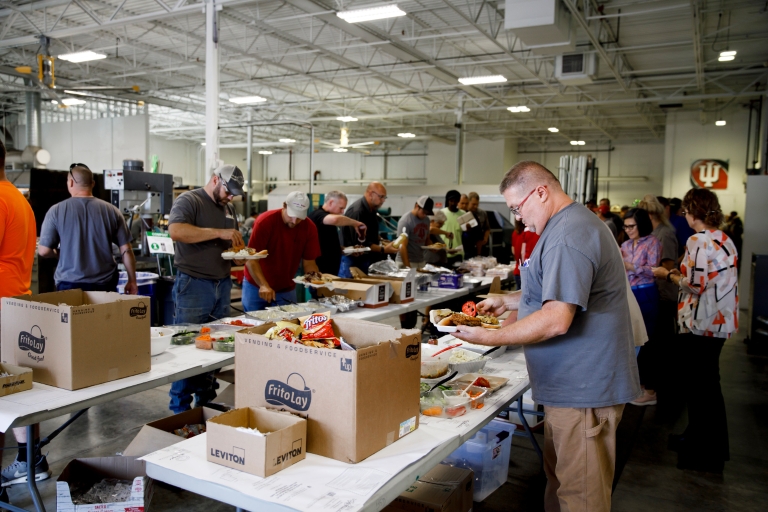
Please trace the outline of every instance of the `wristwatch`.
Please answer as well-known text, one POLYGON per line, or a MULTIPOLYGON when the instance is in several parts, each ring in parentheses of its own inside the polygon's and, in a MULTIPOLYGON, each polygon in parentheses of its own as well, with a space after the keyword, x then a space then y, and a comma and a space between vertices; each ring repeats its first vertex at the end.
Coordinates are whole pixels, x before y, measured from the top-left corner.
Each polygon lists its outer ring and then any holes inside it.
POLYGON ((668 282, 672 282, 672 274, 670 271, 666 277, 666 279, 668 282))

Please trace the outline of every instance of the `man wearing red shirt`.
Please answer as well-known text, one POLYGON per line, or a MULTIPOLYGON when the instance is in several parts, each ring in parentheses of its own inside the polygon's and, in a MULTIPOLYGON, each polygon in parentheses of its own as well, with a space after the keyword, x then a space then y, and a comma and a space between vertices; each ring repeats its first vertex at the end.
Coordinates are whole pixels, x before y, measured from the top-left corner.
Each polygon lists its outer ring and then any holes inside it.
POLYGON ((260 260, 248 260, 246 264, 242 301, 246 311, 262 310, 271 305, 283 305, 296 302, 295 284, 293 279, 302 261, 304 272, 319 271, 315 259, 321 255, 317 229, 313 222, 305 222, 310 201, 305 193, 297 191, 288 195, 282 209, 268 211, 258 217, 254 225, 248 245, 258 251, 268 250, 268 257, 260 260))
POLYGON ((521 290, 521 282, 520 269, 523 264, 530 256, 533 252, 535 246, 539 239, 539 235, 525 227, 522 221, 516 220, 515 229, 512 234, 512 239, 513 257, 515 258, 516 264, 513 274, 518 290, 521 290))

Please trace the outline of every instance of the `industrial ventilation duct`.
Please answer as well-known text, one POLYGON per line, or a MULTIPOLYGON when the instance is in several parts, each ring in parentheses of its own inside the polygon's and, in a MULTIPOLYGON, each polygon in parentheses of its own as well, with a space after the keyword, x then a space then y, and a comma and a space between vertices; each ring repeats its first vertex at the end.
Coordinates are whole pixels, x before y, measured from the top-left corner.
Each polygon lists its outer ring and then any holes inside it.
POLYGON ((575 29, 571 15, 565 8, 559 0, 505 0, 505 29, 510 30, 522 41, 527 48, 540 55, 553 55, 574 52, 576 48, 575 43, 575 29))

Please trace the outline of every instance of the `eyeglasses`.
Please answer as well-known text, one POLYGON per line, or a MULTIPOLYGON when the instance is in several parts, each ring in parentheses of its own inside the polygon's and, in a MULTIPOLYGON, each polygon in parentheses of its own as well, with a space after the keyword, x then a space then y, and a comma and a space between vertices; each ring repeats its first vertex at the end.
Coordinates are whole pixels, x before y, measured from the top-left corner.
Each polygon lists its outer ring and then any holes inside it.
POLYGON ((74 183, 78 184, 79 183, 75 178, 72 172, 72 170, 76 167, 82 167, 89 170, 88 166, 82 163, 72 163, 69 168, 69 174, 72 179, 74 183))
POLYGON ((516 217, 520 217, 521 215, 521 210, 524 204, 530 196, 534 193, 536 189, 534 189, 515 207, 511 207, 510 210, 516 217))
POLYGON ((623 227, 624 230, 627 231, 631 230, 637 227, 637 224, 625 224, 623 227))
POLYGON ((681 212, 683 216, 684 216, 690 213, 688 210, 684 209, 682 209, 681 212))
POLYGON ((376 195, 383 201, 385 201, 387 199, 387 195, 382 195, 374 191, 371 191, 372 193, 376 195))

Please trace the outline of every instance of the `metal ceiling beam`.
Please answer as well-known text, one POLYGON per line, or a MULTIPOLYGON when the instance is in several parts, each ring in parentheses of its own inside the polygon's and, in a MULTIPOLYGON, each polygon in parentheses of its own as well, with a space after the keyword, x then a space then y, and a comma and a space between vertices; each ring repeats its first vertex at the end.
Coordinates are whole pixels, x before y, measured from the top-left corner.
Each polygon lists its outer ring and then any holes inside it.
POLYGON ((697 88, 703 92, 704 88, 703 53, 701 35, 702 37, 702 22, 700 4, 699 0, 690 0, 690 5, 692 13, 693 38, 694 52, 694 58, 696 74, 697 88))

